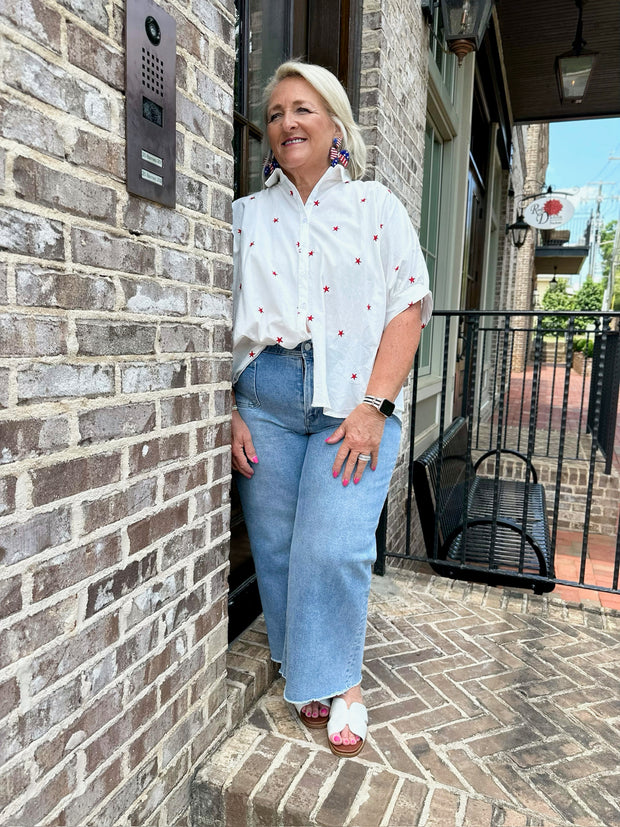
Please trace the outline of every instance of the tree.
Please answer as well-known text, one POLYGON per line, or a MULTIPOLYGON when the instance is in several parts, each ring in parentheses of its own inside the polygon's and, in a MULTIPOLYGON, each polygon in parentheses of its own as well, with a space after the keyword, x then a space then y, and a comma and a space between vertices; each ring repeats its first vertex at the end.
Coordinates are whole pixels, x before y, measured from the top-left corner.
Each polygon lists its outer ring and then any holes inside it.
POLYGON ((602 270, 605 280, 609 278, 614 247, 614 240, 616 231, 617 221, 609 221, 601 233, 600 242, 600 250, 602 261, 602 270))
MULTIPOLYGON (((574 310, 574 301, 573 296, 569 295, 567 291, 567 279, 558 279, 555 283, 551 283, 542 298, 541 303, 543 309, 549 311, 558 310, 569 311, 574 310)), ((560 316, 544 316, 542 323, 544 329, 556 332, 557 331, 565 330, 567 325, 567 318, 560 316)))
MULTIPOLYGON (((599 282, 595 283, 589 274, 585 281, 573 298, 573 303, 575 311, 601 311, 605 288, 605 282, 599 282)), ((575 320, 575 328, 582 330, 595 323, 595 317, 580 317, 575 320)))

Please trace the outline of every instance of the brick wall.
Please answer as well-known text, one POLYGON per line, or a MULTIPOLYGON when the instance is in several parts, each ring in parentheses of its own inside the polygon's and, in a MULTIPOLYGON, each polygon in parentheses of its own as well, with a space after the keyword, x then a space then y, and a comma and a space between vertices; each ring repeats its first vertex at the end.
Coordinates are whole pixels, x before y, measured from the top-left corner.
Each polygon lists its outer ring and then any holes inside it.
POLYGON ((123 0, 0 0, 0 825, 186 824, 189 779, 201 756, 226 727, 225 676, 229 493, 230 249, 231 154, 234 57, 234 0, 161 0, 178 24, 177 103, 178 194, 176 211, 127 195, 125 185, 123 0))
MULTIPOLYGON (((363 11, 359 120, 368 149, 368 177, 382 182, 392 190, 406 206, 416 229, 420 227, 426 112, 427 70, 427 36, 419 3, 409 0, 364 0, 363 11)), ((404 552, 406 525, 405 513, 408 476, 408 438, 410 415, 410 384, 405 389, 406 412, 403 421, 403 436, 400 453, 390 488, 388 530, 388 547, 391 552, 404 552)))

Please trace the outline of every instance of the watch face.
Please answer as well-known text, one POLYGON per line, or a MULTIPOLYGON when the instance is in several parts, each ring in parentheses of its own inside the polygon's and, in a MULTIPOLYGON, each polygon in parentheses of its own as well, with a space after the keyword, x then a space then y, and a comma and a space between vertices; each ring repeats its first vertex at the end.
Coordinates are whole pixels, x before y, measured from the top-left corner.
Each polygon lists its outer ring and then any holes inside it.
POLYGON ((390 400, 384 399, 381 403, 379 410, 381 413, 387 417, 391 416, 394 410, 395 406, 390 400))

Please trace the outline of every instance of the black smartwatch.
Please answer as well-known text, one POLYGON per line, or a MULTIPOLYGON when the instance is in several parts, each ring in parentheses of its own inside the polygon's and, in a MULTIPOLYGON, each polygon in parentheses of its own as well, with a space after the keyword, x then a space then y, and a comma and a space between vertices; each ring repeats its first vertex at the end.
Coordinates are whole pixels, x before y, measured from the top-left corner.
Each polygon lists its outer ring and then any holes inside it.
POLYGON ((393 414, 395 407, 393 402, 386 398, 382 398, 369 395, 365 395, 363 402, 374 407, 387 418, 393 414))

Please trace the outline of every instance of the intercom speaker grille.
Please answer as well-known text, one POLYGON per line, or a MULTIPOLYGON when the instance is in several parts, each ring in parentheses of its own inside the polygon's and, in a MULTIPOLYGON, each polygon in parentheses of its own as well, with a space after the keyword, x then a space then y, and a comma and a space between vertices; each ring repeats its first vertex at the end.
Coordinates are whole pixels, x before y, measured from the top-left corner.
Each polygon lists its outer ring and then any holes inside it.
POLYGON ((142 47, 142 85, 151 92, 163 98, 164 82, 164 62, 146 48, 142 47))

